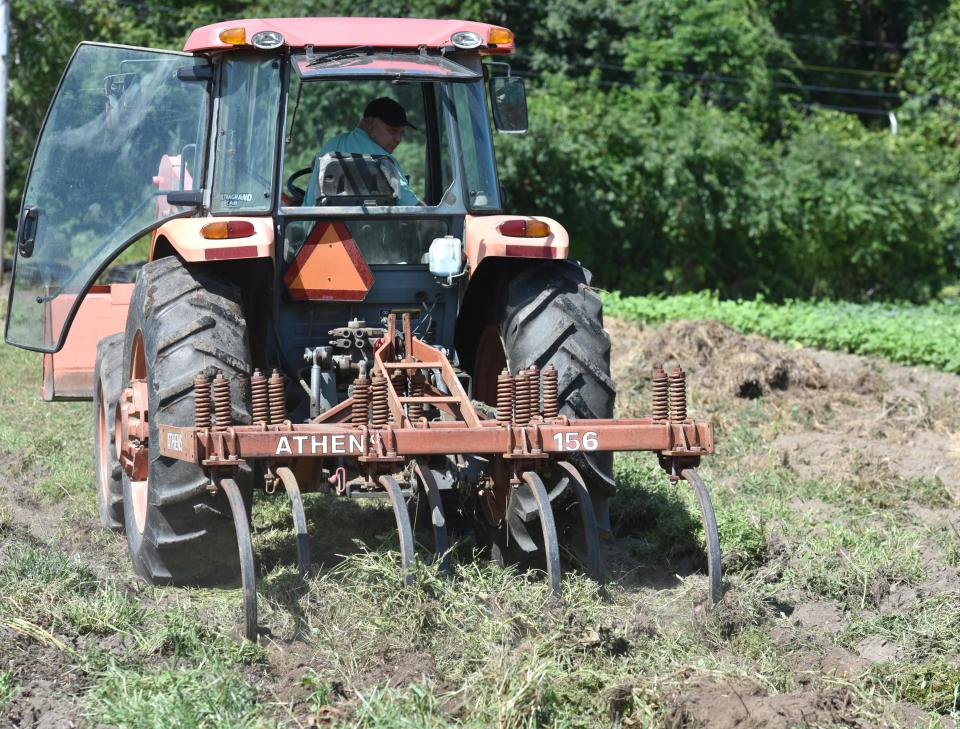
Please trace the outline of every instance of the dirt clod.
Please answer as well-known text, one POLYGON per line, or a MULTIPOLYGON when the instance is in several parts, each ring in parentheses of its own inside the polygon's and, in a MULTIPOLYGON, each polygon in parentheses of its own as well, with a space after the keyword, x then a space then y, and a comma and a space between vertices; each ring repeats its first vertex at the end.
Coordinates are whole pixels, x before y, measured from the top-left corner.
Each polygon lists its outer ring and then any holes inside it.
POLYGON ((823 691, 815 690, 771 695, 758 686, 746 683, 704 681, 687 688, 672 699, 668 726, 678 728, 709 727, 713 729, 733 729, 760 728, 771 729, 806 726, 858 725, 852 718, 849 694, 840 690, 823 691))
POLYGON ((822 601, 805 603, 797 606, 790 617, 795 623, 804 627, 813 627, 830 634, 836 634, 842 631, 846 624, 846 618, 842 610, 831 602, 822 601))
POLYGON ((644 373, 658 363, 669 367, 680 365, 686 369, 691 383, 700 388, 718 394, 724 393, 738 398, 753 399, 794 388, 819 389, 827 385, 826 375, 813 359, 805 353, 760 337, 740 334, 728 325, 714 320, 689 322, 685 321, 671 322, 651 331, 643 339, 633 357, 635 364, 645 363, 644 373))

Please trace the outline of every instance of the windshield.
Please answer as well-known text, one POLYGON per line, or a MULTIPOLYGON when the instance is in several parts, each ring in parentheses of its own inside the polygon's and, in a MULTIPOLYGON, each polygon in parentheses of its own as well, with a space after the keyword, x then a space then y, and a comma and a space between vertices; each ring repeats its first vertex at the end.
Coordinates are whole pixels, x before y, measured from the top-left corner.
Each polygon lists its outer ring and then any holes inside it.
POLYGON ((412 53, 390 53, 343 49, 335 52, 294 56, 294 65, 301 79, 330 78, 341 76, 362 77, 376 77, 394 79, 436 78, 447 80, 470 80, 479 79, 481 75, 460 64, 439 56, 428 56, 412 53))
POLYGON ((439 130, 444 125, 439 100, 439 83, 414 81, 396 84, 385 80, 365 79, 302 81, 294 76, 290 93, 283 174, 292 183, 288 186, 289 202, 307 207, 435 207, 441 205, 452 175, 450 149, 441 148, 439 130), (376 116, 364 117, 368 111, 376 116))
POLYGON ((295 74, 289 91, 283 174, 287 181, 284 212, 299 214, 315 207, 317 213, 379 214, 400 207, 411 213, 426 208, 457 215, 474 210, 499 210, 501 205, 482 83, 479 79, 463 83, 405 80, 400 82, 365 78, 304 80, 295 74))

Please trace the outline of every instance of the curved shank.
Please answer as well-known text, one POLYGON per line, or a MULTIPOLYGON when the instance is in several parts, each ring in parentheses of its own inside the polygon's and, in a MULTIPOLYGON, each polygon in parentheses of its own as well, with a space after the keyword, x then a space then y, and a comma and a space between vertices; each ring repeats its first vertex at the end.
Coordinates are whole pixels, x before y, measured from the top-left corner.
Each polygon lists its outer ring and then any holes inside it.
POLYGON ((293 473, 289 468, 284 466, 276 469, 277 475, 283 484, 289 499, 294 522, 296 537, 298 568, 302 579, 308 579, 311 571, 311 561, 309 540, 307 524, 302 497, 297 481, 293 473))
POLYGON ((426 494, 429 506, 434 540, 435 558, 441 561, 440 569, 444 572, 449 572, 449 556, 448 552, 449 546, 447 535, 445 518, 439 488, 432 472, 428 466, 422 466, 418 461, 414 461, 414 470, 426 494))
POLYGON ((585 567, 592 578, 598 582, 602 581, 602 568, 598 528, 591 498, 583 477, 573 464, 566 461, 558 461, 557 465, 569 475, 578 499, 582 521, 587 560, 585 567))
POLYGON ((537 503, 544 542, 545 559, 548 579, 553 595, 558 598, 561 593, 561 576, 559 556, 559 548, 555 522, 550 501, 543 482, 535 472, 528 471, 523 473, 522 479, 530 488, 537 503))
POLYGON ((394 477, 387 475, 382 475, 379 479, 379 483, 387 492, 393 507, 400 542, 401 562, 401 574, 402 582, 405 587, 412 586, 414 579, 413 565, 414 551, 412 532, 406 501, 399 485, 394 477))
POLYGON ((245 622, 245 637, 252 641, 256 641, 258 636, 257 611, 256 580, 252 542, 244 501, 239 488, 234 480, 230 478, 222 478, 219 483, 226 495, 231 509, 238 543, 243 591, 245 622))
POLYGON ((722 578, 720 545, 715 513, 711 499, 705 485, 696 468, 688 468, 681 471, 681 477, 692 485, 698 499, 704 526, 708 566, 709 586, 709 601, 710 607, 716 605, 722 597, 722 578))

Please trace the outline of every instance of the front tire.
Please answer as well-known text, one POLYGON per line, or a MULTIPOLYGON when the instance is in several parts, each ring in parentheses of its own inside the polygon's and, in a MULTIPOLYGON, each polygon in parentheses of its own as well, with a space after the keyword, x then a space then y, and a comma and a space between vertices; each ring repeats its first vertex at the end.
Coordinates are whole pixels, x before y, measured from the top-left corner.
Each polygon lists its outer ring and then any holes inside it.
MULTIPOLYGON (((129 550, 135 571, 152 584, 204 585, 234 582, 239 574, 238 550, 231 511, 224 493, 210 491, 211 483, 200 466, 159 455, 159 424, 190 426, 194 425, 194 376, 202 370, 212 378, 218 369, 231 380, 232 415, 235 423, 250 423, 246 379, 238 380, 236 375, 250 375, 251 361, 247 329, 239 288, 206 270, 187 267, 173 257, 147 263, 139 274, 129 308, 123 362, 128 381, 145 380, 148 406, 148 461, 146 481, 136 481, 124 472, 123 479, 126 530, 129 550)), ((242 487, 247 479, 236 479, 242 487)))
POLYGON ((120 333, 103 338, 98 344, 94 374, 93 416, 94 420, 95 474, 100 522, 103 528, 116 532, 124 531, 124 509, 122 472, 117 456, 115 434, 115 413, 123 387, 123 376, 122 372, 124 335, 120 333))

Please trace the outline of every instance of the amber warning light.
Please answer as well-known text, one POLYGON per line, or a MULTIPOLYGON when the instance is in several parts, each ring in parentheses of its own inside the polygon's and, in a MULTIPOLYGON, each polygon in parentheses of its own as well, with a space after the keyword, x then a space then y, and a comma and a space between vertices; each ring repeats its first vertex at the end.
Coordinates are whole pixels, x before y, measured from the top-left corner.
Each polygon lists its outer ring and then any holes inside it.
POLYGON ((241 27, 236 28, 229 28, 220 31, 219 36, 220 41, 229 45, 244 45, 246 42, 246 35, 245 28, 241 27))
POLYGON ((548 224, 537 220, 513 219, 501 223, 498 227, 499 232, 504 235, 511 237, 542 238, 548 236, 551 231, 548 224))
POLYGON ((247 221, 217 221, 206 225, 201 228, 201 234, 204 239, 230 239, 250 237, 255 234, 255 230, 253 224, 247 221))

